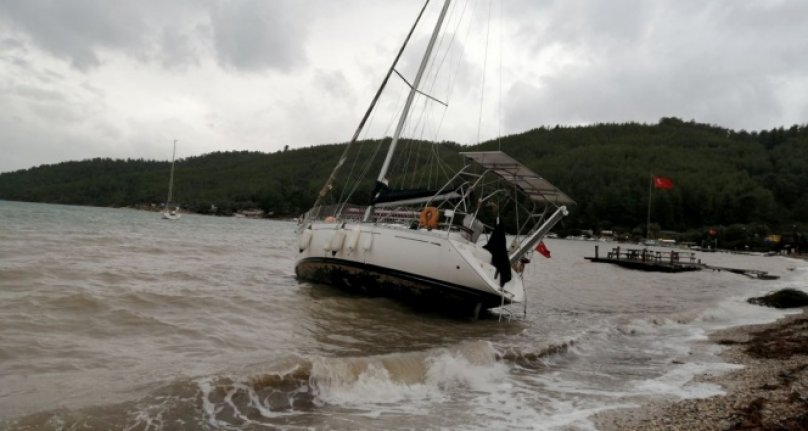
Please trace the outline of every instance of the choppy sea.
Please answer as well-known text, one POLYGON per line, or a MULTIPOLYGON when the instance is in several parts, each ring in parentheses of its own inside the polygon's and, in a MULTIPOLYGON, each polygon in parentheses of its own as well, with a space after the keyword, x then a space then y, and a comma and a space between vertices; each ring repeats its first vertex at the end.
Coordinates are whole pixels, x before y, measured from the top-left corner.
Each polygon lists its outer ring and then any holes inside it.
POLYGON ((808 262, 786 258, 698 252, 696 257, 712 265, 765 270, 782 278, 769 282, 727 272, 705 271, 675 274, 639 272, 586 261, 598 244, 602 252, 618 244, 601 242, 546 240, 552 258, 535 257, 526 270, 527 307, 514 307, 512 320, 490 316, 474 322, 417 311, 388 299, 353 296, 325 286, 296 281, 293 268, 296 243, 293 222, 183 215, 179 221, 165 221, 156 213, 132 210, 36 204, 0 201, 0 429, 177 430, 362 429, 595 429, 590 416, 599 411, 635 406, 648 399, 706 397, 723 392, 719 386, 692 381, 696 374, 726 372, 734 367, 717 356, 721 348, 707 341, 708 333, 723 327, 772 321, 785 312, 746 304, 746 298, 781 288, 808 286, 808 262))

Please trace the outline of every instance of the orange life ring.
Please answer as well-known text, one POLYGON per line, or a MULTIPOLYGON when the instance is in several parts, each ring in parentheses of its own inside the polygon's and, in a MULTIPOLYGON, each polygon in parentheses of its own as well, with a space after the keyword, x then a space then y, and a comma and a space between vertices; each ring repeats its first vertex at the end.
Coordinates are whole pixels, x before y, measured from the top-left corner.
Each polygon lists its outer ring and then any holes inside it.
POLYGON ((421 211, 419 219, 419 227, 425 227, 428 229, 435 229, 438 227, 439 217, 439 212, 438 208, 429 206, 430 207, 426 207, 421 211))

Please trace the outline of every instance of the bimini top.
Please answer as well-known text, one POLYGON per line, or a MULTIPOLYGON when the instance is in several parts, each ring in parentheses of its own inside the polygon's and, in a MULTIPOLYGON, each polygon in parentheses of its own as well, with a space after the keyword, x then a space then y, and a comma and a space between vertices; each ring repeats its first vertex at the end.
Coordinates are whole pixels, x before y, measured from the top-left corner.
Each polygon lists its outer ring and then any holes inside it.
POLYGON ((473 161, 486 169, 490 169, 498 176, 522 190, 534 201, 559 205, 574 205, 576 202, 559 189, 546 180, 503 152, 499 151, 484 151, 480 152, 460 152, 461 155, 473 161))

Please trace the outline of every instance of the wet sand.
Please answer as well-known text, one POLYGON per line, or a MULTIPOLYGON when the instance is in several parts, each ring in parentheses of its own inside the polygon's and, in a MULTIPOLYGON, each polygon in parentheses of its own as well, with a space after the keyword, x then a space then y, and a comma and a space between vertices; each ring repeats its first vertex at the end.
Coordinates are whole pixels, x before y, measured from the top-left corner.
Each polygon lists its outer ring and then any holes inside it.
POLYGON ((802 430, 808 429, 808 309, 804 308, 802 313, 789 316, 771 324, 734 327, 711 334, 711 341, 727 347, 720 355, 729 362, 743 365, 743 368, 724 374, 700 376, 699 381, 720 384, 726 391, 726 395, 707 398, 672 401, 654 401, 635 409, 609 411, 594 416, 599 429, 604 430, 802 430))

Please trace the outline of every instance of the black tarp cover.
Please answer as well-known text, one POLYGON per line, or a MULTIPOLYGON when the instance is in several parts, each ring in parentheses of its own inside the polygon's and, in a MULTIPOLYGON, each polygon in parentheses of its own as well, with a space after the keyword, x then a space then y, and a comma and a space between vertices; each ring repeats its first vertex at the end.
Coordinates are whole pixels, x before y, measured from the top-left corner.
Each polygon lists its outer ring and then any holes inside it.
POLYGON ((503 286, 512 279, 511 267, 507 249, 505 228, 504 223, 500 220, 492 232, 488 242, 483 247, 492 254, 491 264, 496 268, 496 274, 495 276, 499 278, 500 286, 503 286))

